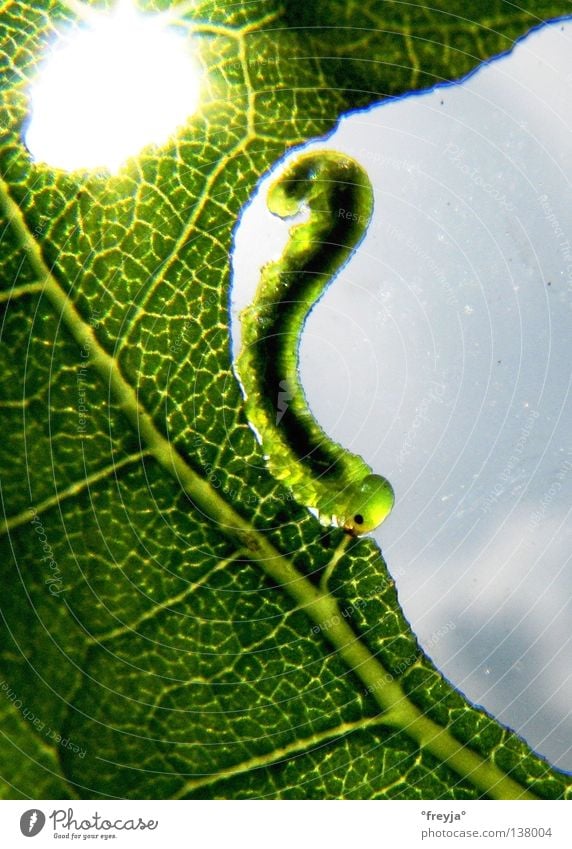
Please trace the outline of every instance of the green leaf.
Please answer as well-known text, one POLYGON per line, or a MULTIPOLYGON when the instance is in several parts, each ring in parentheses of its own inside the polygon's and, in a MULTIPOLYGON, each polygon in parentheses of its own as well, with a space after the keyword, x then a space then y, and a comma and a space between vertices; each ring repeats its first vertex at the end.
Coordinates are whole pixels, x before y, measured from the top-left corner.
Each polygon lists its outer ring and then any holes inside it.
POLYGON ((418 3, 247 0, 181 6, 185 26, 200 20, 200 54, 209 75, 201 110, 163 148, 146 150, 115 177, 57 171, 32 163, 20 139, 27 114, 26 90, 46 38, 75 13, 62 3, 5 4, 0 12, 0 32, 8 69, 2 95, 1 265, 3 438, 0 444, 4 509, 0 662, 1 767, 3 797, 74 797, 533 798, 560 798, 570 794, 570 778, 551 768, 516 736, 467 703, 426 660, 399 609, 395 589, 377 547, 369 539, 350 544, 339 531, 324 541, 319 525, 270 475, 243 412, 241 396, 229 366, 228 316, 229 254, 233 229, 260 176, 289 147, 330 130, 344 110, 440 80, 458 78, 487 57, 501 52, 542 18, 567 13, 569 2, 482 2, 467 20, 467 3, 418 3))

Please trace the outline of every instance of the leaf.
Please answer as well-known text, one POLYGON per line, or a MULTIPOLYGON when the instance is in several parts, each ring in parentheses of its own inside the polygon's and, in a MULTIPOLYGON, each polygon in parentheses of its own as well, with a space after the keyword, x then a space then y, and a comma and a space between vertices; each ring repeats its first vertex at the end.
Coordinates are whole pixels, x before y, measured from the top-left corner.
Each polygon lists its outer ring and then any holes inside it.
POLYGON ((0 665, 2 795, 7 798, 187 797, 392 798, 562 797, 570 793, 570 778, 551 768, 516 736, 467 703, 425 659, 399 608, 395 590, 376 545, 366 539, 350 546, 338 531, 325 540, 317 523, 271 478, 243 413, 241 397, 230 368, 227 311, 231 238, 242 208, 260 177, 287 148, 332 129, 342 111, 440 79, 461 77, 484 58, 500 52, 539 20, 569 11, 570 3, 481 3, 472 22, 460 2, 440 3, 435 10, 416 3, 261 2, 181 6, 185 26, 200 20, 200 51, 210 77, 201 110, 164 148, 148 148, 116 177, 55 171, 32 163, 20 139, 27 112, 26 89, 45 40, 77 7, 52 3, 7 3, 0 13, 1 39, 9 67, 2 95, 2 382, 3 618, 0 665))

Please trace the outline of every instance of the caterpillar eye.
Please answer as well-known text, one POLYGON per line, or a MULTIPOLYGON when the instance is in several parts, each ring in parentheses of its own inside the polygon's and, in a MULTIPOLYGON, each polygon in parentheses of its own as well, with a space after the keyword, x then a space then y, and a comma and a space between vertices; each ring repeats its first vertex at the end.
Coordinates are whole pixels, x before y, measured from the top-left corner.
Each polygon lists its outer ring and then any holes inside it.
POLYGON ((357 514, 354 516, 354 520, 355 524, 360 525, 362 525, 364 521, 364 519, 362 515, 361 514, 357 514))

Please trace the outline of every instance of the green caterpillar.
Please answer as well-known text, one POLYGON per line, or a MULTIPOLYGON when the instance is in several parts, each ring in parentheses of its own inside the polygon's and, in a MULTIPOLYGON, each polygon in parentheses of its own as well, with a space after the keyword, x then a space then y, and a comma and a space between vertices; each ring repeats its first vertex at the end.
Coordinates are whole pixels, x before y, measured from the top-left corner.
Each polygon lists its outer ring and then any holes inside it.
POLYGON ((375 474, 361 458, 346 451, 326 436, 311 414, 299 378, 299 341, 307 316, 365 234, 373 209, 373 190, 365 171, 351 158, 336 152, 325 150, 302 155, 270 186, 267 201, 270 212, 284 218, 292 216, 304 208, 310 209, 308 219, 291 227, 289 241, 280 259, 264 266, 254 301, 241 313, 242 347, 235 364, 245 397, 247 415, 267 455, 267 464, 272 474, 289 486, 295 498, 312 510, 324 525, 337 525, 353 535, 368 533, 377 527, 391 511, 394 500, 393 488, 384 477, 375 474))

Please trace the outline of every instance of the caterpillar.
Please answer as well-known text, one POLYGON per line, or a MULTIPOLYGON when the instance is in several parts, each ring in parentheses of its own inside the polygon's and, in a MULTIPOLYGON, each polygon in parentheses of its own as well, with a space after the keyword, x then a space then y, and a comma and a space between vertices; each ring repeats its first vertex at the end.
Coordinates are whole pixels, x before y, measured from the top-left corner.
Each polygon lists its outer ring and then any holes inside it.
POLYGON ((299 377, 299 342, 307 316, 364 236, 373 211, 373 190, 367 174, 359 164, 349 157, 334 151, 322 150, 301 155, 271 184, 267 197, 268 210, 282 218, 292 217, 306 208, 309 212, 307 219, 290 227, 288 242, 281 257, 263 267, 254 300, 240 314, 242 345, 234 365, 245 399, 247 417, 264 450, 269 471, 289 487, 295 499, 307 506, 324 525, 336 525, 354 536, 371 532, 386 518, 393 506, 394 492, 388 480, 372 471, 362 458, 347 451, 327 436, 311 414, 299 377))

